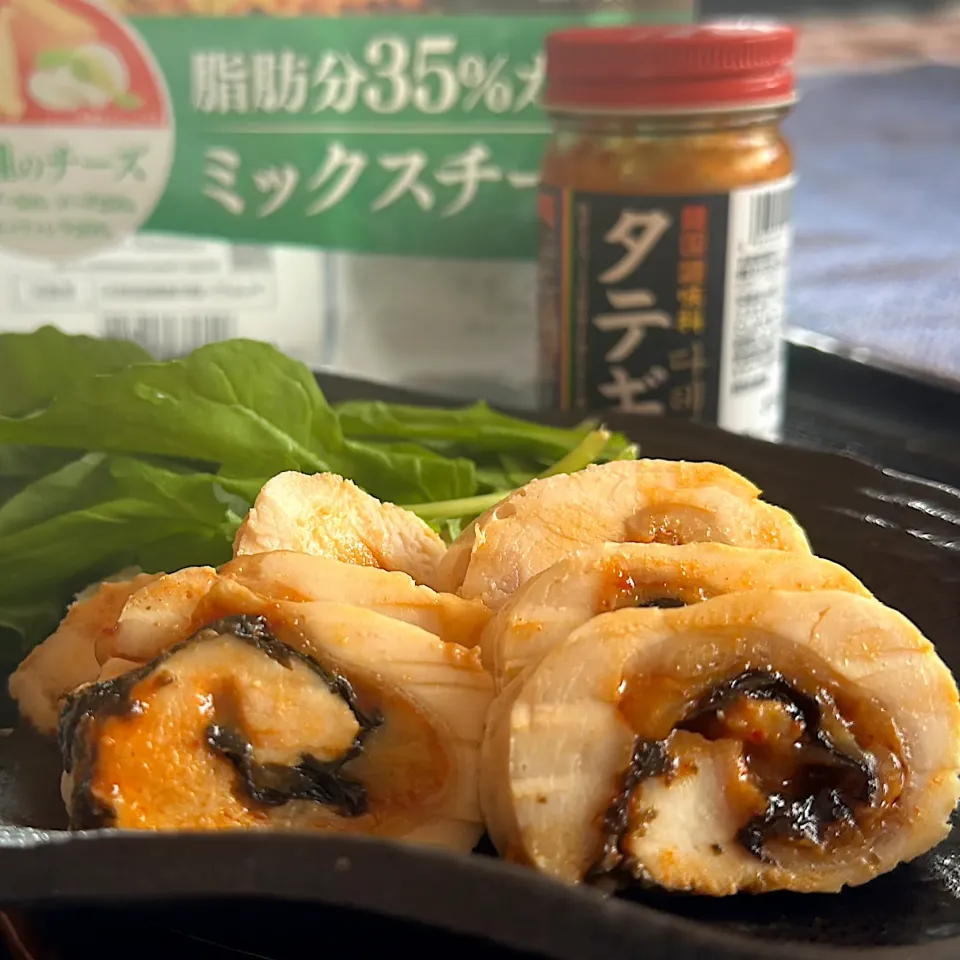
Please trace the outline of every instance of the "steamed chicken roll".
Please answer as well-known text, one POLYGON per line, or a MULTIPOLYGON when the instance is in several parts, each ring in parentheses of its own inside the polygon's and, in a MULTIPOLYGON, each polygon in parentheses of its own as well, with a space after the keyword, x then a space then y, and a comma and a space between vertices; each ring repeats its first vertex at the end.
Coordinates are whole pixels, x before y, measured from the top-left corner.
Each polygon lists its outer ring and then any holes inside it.
POLYGON ((216 620, 146 665, 114 679, 82 688, 69 698, 61 722, 65 796, 73 828, 211 829, 270 827, 353 832, 470 850, 482 832, 478 795, 479 749, 493 686, 475 653, 445 642, 414 626, 342 604, 264 604, 235 586, 230 591, 244 612, 216 620))
POLYGON ((435 588, 482 600, 493 609, 498 609, 520 585, 572 552, 605 542, 668 543, 718 542, 736 546, 811 553, 804 531, 786 511, 758 500, 760 490, 728 468, 708 463, 642 460, 614 462, 590 467, 577 473, 536 480, 512 493, 463 532, 446 553, 431 583, 435 588))
POLYGON ((594 618, 507 687, 491 709, 483 751, 481 795, 489 832, 501 853, 567 881, 641 882, 712 895, 779 890, 830 892, 862 883, 930 850, 949 833, 949 819, 960 794, 960 706, 955 681, 931 645, 906 618, 870 598, 835 591, 758 591, 730 595, 674 610, 621 610, 594 618))
POLYGON ((515 593, 487 627, 481 643, 486 664, 492 669, 499 689, 506 685, 530 663, 535 662, 582 624, 598 614, 626 607, 680 607, 732 592, 756 589, 804 590, 841 590, 869 597, 869 592, 851 573, 835 563, 806 554, 732 547, 719 544, 692 544, 680 546, 653 544, 603 544, 567 558, 534 577, 515 593))
POLYGON ((186 638, 195 632, 194 611, 219 578, 214 567, 186 567, 173 573, 160 575, 128 597, 110 629, 103 631, 97 642, 96 649, 97 660, 101 665, 111 659, 119 658, 144 663, 151 659, 164 649, 186 638))
POLYGON ((161 577, 128 599, 113 630, 104 636, 96 651, 101 665, 114 658, 143 664, 200 628, 198 605, 216 583, 225 580, 234 581, 267 599, 293 601, 336 601, 355 605, 417 625, 443 639, 469 648, 477 645, 491 615, 482 603, 436 592, 418 584, 406 574, 353 565, 306 554, 281 551, 237 558, 216 571, 207 567, 189 568, 161 577))
POLYGON ((62 696, 81 684, 97 678, 100 666, 96 656, 97 645, 107 633, 115 627, 118 616, 130 595, 156 578, 151 575, 137 574, 129 579, 104 582, 92 590, 84 591, 71 606, 57 630, 31 651, 9 679, 9 690, 21 713, 39 732, 51 734, 56 732, 62 696))
POLYGON ((294 551, 365 566, 406 573, 420 583, 428 583, 446 550, 444 542, 428 525, 413 513, 395 505, 381 502, 361 490, 350 481, 331 473, 309 475, 287 471, 274 477, 264 485, 235 537, 234 556, 283 551, 294 551))
POLYGON ((407 574, 360 566, 301 553, 274 552, 266 554, 239 557, 219 569, 221 577, 233 579, 265 597, 273 599, 338 601, 364 607, 394 618, 415 624, 445 640, 467 647, 476 646, 492 614, 481 602, 438 592, 417 583, 407 574))

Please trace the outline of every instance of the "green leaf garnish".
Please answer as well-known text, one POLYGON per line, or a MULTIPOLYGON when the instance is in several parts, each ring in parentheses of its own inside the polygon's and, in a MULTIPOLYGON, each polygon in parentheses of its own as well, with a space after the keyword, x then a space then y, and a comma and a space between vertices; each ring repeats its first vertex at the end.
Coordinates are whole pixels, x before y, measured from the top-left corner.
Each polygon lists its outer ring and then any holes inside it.
POLYGON ((0 661, 13 661, 52 630, 77 590, 132 564, 151 572, 222 562, 229 559, 236 530, 264 482, 281 471, 337 472, 382 500, 409 505, 449 541, 458 535, 465 523, 535 477, 577 470, 593 462, 633 457, 637 452, 623 436, 609 434, 592 421, 567 430, 504 415, 481 403, 454 409, 362 402, 329 405, 309 368, 259 341, 233 340, 202 347, 183 359, 158 363, 134 343, 66 335, 50 327, 31 334, 0 334, 0 661))

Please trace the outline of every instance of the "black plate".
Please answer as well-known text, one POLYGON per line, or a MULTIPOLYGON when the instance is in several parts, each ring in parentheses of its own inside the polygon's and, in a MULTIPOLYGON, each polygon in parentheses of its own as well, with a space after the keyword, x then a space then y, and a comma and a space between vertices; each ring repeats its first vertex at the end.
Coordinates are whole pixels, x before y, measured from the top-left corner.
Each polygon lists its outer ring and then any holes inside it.
MULTIPOLYGON (((935 960, 960 957, 960 833, 930 855, 860 889, 832 897, 780 895, 713 900, 644 892, 611 901, 590 890, 569 888, 483 856, 464 857, 370 841, 318 835, 223 834, 219 835, 63 834, 56 753, 51 744, 20 730, 0 740, 0 826, 0 884, 0 904, 40 907, 139 905, 140 945, 145 930, 166 931, 149 940, 164 955, 189 952, 183 944, 206 944, 215 955, 292 956, 297 943, 323 950, 322 927, 347 925, 395 945, 400 935, 389 925, 399 918, 408 939, 417 929, 427 955, 452 952, 435 939, 453 934, 471 941, 563 960, 708 956, 715 960, 739 958, 830 958, 848 955, 846 947, 868 948, 870 959, 935 960), (155 907, 176 901, 181 905, 174 921, 155 907), (209 901, 200 919, 196 908, 183 913, 183 902, 209 901), (259 907, 235 905, 237 898, 260 898, 259 907), (367 911, 362 922, 346 910, 367 911)), ((809 533, 816 552, 851 568, 880 599, 906 613, 936 644, 952 670, 960 672, 960 491, 835 454, 753 441, 698 426, 611 418, 611 426, 631 434, 647 456, 719 461, 745 474, 764 489, 766 498, 792 510, 809 533)), ((354 396, 408 399, 397 391, 339 380, 322 381, 332 400, 354 396)), ((58 926, 73 930, 71 914, 59 914, 58 926)))

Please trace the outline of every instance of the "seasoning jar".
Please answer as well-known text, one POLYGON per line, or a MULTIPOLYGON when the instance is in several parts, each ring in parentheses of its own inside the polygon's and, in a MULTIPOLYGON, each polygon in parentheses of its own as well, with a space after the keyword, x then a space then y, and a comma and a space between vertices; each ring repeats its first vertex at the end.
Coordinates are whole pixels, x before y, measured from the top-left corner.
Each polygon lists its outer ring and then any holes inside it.
POLYGON ((783 25, 740 23, 680 27, 614 27, 562 31, 548 37, 545 103, 554 125, 543 162, 538 210, 541 227, 539 297, 542 397, 545 405, 566 410, 604 409, 709 422, 729 430, 774 439, 780 435, 785 395, 784 321, 794 160, 779 126, 795 99, 793 30, 783 25))

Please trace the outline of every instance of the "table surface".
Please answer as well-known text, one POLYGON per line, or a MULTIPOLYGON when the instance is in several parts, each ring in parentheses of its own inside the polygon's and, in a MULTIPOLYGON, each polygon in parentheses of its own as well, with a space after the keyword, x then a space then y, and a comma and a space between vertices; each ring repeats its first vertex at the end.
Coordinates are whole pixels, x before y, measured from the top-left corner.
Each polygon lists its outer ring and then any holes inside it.
POLYGON ((960 149, 960 66, 911 66, 892 73, 809 77, 802 80, 803 99, 786 128, 795 146, 799 172, 790 323, 871 350, 883 362, 898 364, 922 374, 960 381, 960 179, 956 165, 960 149))
POLYGON ((944 378, 960 385, 960 182, 955 161, 960 149, 960 6, 952 6, 932 15, 875 14, 843 19, 814 18, 802 22, 798 60, 802 100, 785 127, 796 151, 799 175, 790 323, 868 350, 878 361, 906 368, 919 375, 944 378))

